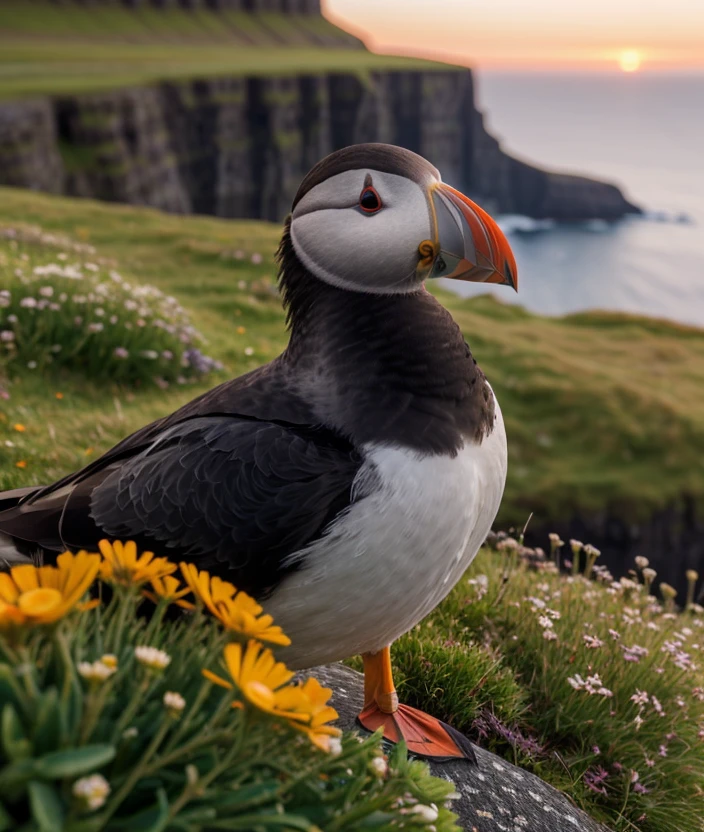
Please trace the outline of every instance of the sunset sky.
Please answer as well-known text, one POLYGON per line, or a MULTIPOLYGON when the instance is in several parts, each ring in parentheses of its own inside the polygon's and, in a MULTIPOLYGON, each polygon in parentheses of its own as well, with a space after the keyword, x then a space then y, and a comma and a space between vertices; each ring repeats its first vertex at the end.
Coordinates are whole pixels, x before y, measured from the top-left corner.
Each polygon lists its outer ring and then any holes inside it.
POLYGON ((494 68, 557 69, 704 70, 704 0, 327 0, 322 1, 329 18, 362 37, 374 51, 449 57, 456 62, 494 68))

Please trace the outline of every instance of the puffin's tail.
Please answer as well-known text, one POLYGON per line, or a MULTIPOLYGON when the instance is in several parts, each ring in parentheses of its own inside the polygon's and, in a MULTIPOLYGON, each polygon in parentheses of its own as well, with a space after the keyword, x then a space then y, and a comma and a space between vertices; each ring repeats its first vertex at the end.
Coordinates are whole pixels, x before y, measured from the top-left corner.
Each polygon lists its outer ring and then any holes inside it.
POLYGON ((0 571, 5 571, 14 566, 23 563, 41 563, 43 559, 43 554, 40 548, 33 544, 17 538, 13 533, 9 520, 17 515, 14 510, 26 498, 30 497, 42 489, 42 486, 31 486, 0 492, 0 571))

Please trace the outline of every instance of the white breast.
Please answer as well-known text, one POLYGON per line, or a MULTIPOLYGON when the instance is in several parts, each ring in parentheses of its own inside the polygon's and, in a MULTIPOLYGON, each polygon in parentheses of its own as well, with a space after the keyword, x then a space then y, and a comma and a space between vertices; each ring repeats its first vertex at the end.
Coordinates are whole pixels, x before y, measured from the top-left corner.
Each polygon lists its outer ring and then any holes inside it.
POLYGON ((422 619, 447 595, 471 562, 490 529, 503 495, 507 464, 506 438, 502 416, 497 402, 495 429, 480 445, 468 442, 455 457, 421 455, 406 449, 371 445, 364 449, 366 461, 355 480, 355 489, 369 492, 336 521, 325 536, 294 556, 302 559, 304 566, 284 581, 265 606, 293 641, 280 655, 295 669, 343 659, 357 653, 380 650, 422 619))

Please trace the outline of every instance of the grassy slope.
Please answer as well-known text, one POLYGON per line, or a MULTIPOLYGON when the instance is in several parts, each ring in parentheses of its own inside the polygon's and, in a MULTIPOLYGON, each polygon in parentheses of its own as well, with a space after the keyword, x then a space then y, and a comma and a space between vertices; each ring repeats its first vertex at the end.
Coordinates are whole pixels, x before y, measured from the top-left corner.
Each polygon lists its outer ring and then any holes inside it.
POLYGON ((79 93, 152 83, 161 80, 224 75, 258 75, 328 71, 367 72, 377 69, 419 67, 430 69, 444 65, 410 59, 374 55, 361 48, 342 48, 354 40, 322 18, 268 14, 256 15, 234 12, 214 13, 204 9, 189 11, 176 8, 161 11, 147 6, 132 11, 123 7, 95 7, 44 2, 15 2, 0 2, 0 99, 17 99, 35 95, 79 93), (321 47, 320 37, 332 45, 321 47))
MULTIPOLYGON (((597 508, 609 501, 634 516, 685 492, 704 498, 704 470, 692 462, 704 456, 704 332, 646 319, 598 312, 549 320, 483 297, 470 302, 438 291, 461 326, 502 403, 509 439, 511 471, 500 523, 519 522, 534 510, 538 520, 558 516, 575 506, 597 508)), ((103 257, 115 258, 121 273, 167 290, 193 312, 194 322, 209 338, 206 352, 223 361, 234 376, 275 356, 285 344, 283 317, 273 286, 275 275, 273 255, 281 229, 273 224, 163 215, 155 211, 46 196, 18 190, 0 189, 0 226, 31 222, 93 243, 103 257), (260 266, 222 256, 239 248, 265 256, 260 266), (244 348, 252 346, 255 354, 245 357, 244 348)), ((11 400, 1 403, 0 439, 15 441, 13 449, 0 445, 0 488, 43 482, 77 466, 142 424, 171 410, 196 393, 195 389, 136 393, 94 387, 79 379, 66 376, 49 381, 28 374, 11 385, 11 400), (12 432, 16 421, 27 425, 26 433, 12 432), (23 471, 13 465, 21 458, 29 463, 23 471)))

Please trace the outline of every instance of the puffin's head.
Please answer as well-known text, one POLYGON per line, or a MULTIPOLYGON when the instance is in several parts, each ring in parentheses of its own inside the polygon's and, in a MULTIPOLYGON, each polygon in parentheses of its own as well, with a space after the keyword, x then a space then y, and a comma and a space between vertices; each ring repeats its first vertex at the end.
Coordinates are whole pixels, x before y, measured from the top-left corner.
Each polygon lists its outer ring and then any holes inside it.
POLYGON ((381 294, 404 293, 417 290, 427 278, 443 277, 480 282, 505 284, 517 289, 516 263, 506 238, 493 219, 477 205, 458 191, 442 183, 438 170, 417 154, 396 146, 375 143, 350 146, 330 154, 315 166, 304 179, 294 200, 290 230, 293 247, 299 259, 312 274, 330 284, 349 290, 381 294))

